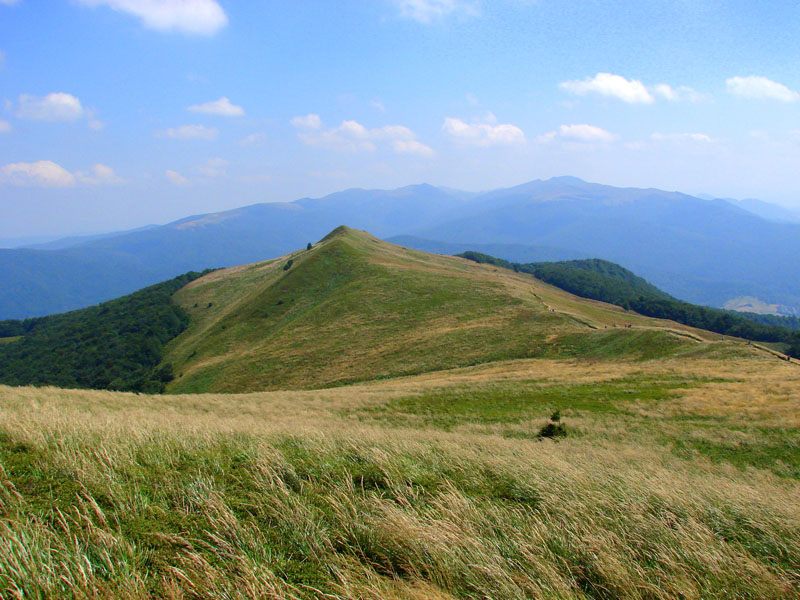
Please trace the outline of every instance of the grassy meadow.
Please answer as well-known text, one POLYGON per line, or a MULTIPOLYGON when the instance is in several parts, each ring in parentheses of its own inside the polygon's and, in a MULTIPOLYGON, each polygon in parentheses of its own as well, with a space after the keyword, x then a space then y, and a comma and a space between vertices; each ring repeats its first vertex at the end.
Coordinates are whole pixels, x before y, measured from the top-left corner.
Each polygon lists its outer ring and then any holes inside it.
POLYGON ((0 596, 11 598, 385 598, 408 599, 494 598, 783 599, 800 596, 800 367, 762 352, 724 358, 701 351, 691 361, 680 355, 657 359, 522 359, 321 390, 154 396, 112 392, 0 387, 0 596), (540 439, 537 433, 557 409, 569 435, 560 439, 540 439))

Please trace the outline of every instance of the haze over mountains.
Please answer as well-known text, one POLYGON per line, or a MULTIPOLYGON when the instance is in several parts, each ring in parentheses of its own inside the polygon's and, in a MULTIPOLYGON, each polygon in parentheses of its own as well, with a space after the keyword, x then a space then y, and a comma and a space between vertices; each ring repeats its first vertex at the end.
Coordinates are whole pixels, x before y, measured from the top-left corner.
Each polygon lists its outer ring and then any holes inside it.
POLYGON ((470 249, 521 262, 597 257, 619 263, 673 295, 692 302, 718 306, 745 295, 775 306, 786 315, 800 313, 800 262, 800 224, 767 219, 729 201, 707 199, 653 189, 619 188, 585 182, 571 177, 560 177, 482 193, 470 193, 422 184, 391 190, 348 190, 317 199, 306 198, 292 202, 255 204, 230 211, 189 217, 166 225, 94 239, 77 239, 48 246, 52 248, 0 249, 0 318, 22 318, 69 310, 113 298, 187 271, 244 264, 286 254, 344 223, 406 246, 434 252, 453 253, 470 249))

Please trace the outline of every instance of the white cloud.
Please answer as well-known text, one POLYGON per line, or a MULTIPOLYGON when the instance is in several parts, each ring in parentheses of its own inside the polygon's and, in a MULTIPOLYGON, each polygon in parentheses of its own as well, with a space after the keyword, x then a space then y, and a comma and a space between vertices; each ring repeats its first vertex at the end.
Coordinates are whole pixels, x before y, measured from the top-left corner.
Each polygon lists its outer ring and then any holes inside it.
POLYGON ((230 163, 226 160, 221 158, 211 158, 204 164, 198 167, 197 170, 202 174, 209 177, 218 177, 226 175, 225 167, 230 163))
POLYGON ((569 125, 561 125, 558 130, 549 132, 538 136, 537 142, 542 143, 549 143, 558 138, 573 141, 589 143, 598 142, 607 143, 616 140, 617 136, 608 131, 596 126, 585 124, 573 124, 569 125))
POLYGON ((673 87, 668 84, 663 83, 653 86, 650 89, 653 94, 672 102, 686 101, 691 102, 698 102, 709 99, 708 95, 697 91, 688 86, 683 86, 673 87))
POLYGON ((651 103, 655 100, 643 83, 637 80, 629 80, 619 75, 601 72, 592 78, 588 78, 582 81, 568 81, 560 83, 559 87, 570 93, 583 96, 589 93, 595 93, 605 96, 617 98, 628 103, 651 103))
POLYGON ((790 89, 784 85, 761 76, 754 76, 740 77, 736 76, 726 80, 727 89, 729 93, 746 98, 763 100, 764 99, 781 101, 782 102, 794 102, 800 100, 800 93, 790 89))
POLYGON ((266 138, 265 134, 256 132, 258 133, 253 133, 240 140, 239 143, 242 146, 254 146, 259 144, 266 138))
POLYGON ((184 186, 190 184, 189 180, 179 173, 173 170, 166 170, 165 173, 166 178, 173 184, 177 186, 184 186))
POLYGON ((68 171, 56 163, 46 160, 29 163, 13 163, 0 167, 0 183, 5 183, 17 186, 34 187, 70 187, 76 185, 76 178, 68 171))
POLYGON ((17 0, 0 0, 0 5, 8 5, 8 6, 16 4, 19 1, 17 0))
POLYGON ((189 106, 187 110, 191 112, 221 116, 243 116, 245 113, 242 107, 231 103, 227 97, 221 97, 220 99, 202 104, 189 106))
POLYGON ((480 13, 476 2, 465 0, 394 0, 394 2, 399 9, 402 17, 408 18, 424 24, 429 24, 436 20, 452 15, 471 16, 476 16, 480 13))
POLYGON ((592 93, 614 98, 630 104, 651 104, 659 97, 672 102, 684 101, 697 102, 708 99, 707 95, 699 92, 688 86, 682 86, 674 87, 665 83, 648 86, 638 80, 630 80, 620 75, 601 72, 592 77, 582 80, 565 81, 559 84, 560 89, 572 94, 582 96, 592 93))
POLYGON ((76 0, 80 3, 89 6, 106 6, 116 11, 132 15, 140 19, 146 27, 161 31, 176 31, 184 33, 207 35, 212 35, 228 24, 228 19, 223 9, 216 0, 76 0))
POLYGON ((422 143, 415 140, 395 140, 392 144, 393 149, 398 153, 415 154, 425 157, 433 157, 435 153, 432 148, 422 143))
POLYGON ((303 116, 299 116, 292 118, 290 122, 293 127, 300 129, 317 129, 321 128, 322 124, 321 120, 318 114, 312 114, 314 113, 303 116))
POLYGON ((124 183, 124 180, 116 175, 113 169, 109 166, 98 163, 93 166, 91 173, 78 172, 75 176, 82 183, 93 185, 111 185, 124 183))
POLYGON ((682 142, 688 141, 693 142, 709 143, 713 141, 711 137, 706 134, 700 133, 680 133, 664 134, 656 132, 650 136, 653 141, 682 142))
POLYGON ((10 123, 6 121, 2 120, 0 120, 0 134, 9 132, 13 129, 10 123))
POLYGON ((331 150, 348 152, 359 151, 373 151, 377 149, 377 143, 387 142, 398 153, 414 153, 424 156, 433 156, 433 151, 422 143, 416 141, 414 132, 402 125, 388 125, 383 127, 370 129, 355 120, 345 120, 337 127, 324 129, 319 115, 311 114, 293 118, 290 122, 298 131, 298 138, 307 145, 331 150))
POLYGON ((0 68, 3 68, 5 64, 5 56, 6 56, 4 51, 0 50, 0 68))
POLYGON ((525 143, 525 135, 521 129, 511 124, 496 124, 490 112, 489 122, 481 123, 467 123, 458 118, 446 117, 441 130, 453 140, 463 144, 486 147, 497 145, 512 145, 525 143))
POLYGON ((217 137, 219 132, 216 128, 199 125, 186 125, 174 128, 169 128, 160 134, 167 138, 188 140, 192 139, 213 140, 217 137))
POLYGON ((19 95, 19 106, 16 112, 17 118, 46 121, 74 121, 84 116, 84 110, 79 99, 71 94, 60 92, 55 92, 42 97, 26 94, 19 95))

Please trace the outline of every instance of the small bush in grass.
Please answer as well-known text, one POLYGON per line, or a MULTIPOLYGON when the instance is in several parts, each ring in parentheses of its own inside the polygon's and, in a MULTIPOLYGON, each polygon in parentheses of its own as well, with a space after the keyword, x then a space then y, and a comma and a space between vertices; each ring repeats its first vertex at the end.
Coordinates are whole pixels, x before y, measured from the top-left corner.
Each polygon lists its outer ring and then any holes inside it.
POLYGON ((561 438, 567 436, 566 426, 561 421, 560 411, 556 410, 551 415, 548 423, 541 427, 537 437, 541 439, 546 438, 561 438))
POLYGON ((293 263, 293 259, 289 259, 286 263, 283 268, 284 271, 288 271, 291 267, 293 263))

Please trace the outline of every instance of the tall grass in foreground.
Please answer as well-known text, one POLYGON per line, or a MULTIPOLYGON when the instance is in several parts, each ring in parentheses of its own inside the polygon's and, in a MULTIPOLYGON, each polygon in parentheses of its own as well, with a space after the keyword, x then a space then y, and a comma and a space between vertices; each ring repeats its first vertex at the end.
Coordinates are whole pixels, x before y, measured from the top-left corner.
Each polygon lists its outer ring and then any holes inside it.
MULTIPOLYGON (((269 395, 159 398, 110 393, 0 388, 0 591, 8 598, 650 598, 726 598, 781 599, 800 596, 800 487, 795 479, 679 453, 639 428, 631 414, 567 410, 563 416, 577 435, 559 442, 504 438, 496 434, 497 424, 449 431, 362 423, 348 416, 352 407, 380 402, 381 390, 338 390, 269 395)), ((530 417, 532 429, 543 423, 548 406, 530 417)))

